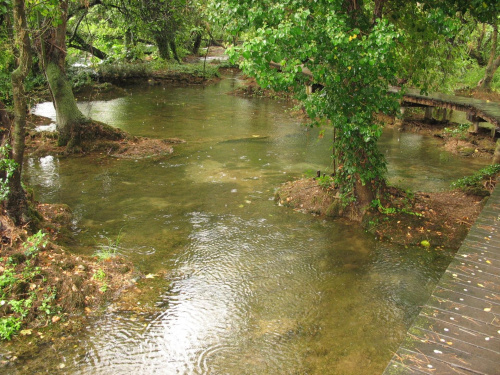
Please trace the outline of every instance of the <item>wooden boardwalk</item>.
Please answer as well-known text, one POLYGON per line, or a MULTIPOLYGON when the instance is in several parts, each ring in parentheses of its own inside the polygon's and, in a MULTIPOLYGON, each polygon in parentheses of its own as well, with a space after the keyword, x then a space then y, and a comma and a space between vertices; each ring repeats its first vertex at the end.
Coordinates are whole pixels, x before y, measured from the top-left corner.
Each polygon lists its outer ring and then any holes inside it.
MULTIPOLYGON (((439 93, 432 93, 425 95, 420 94, 419 90, 411 89, 406 89, 402 99, 401 107, 410 106, 437 107, 466 112, 469 120, 474 123, 481 122, 488 122, 492 124, 500 131, 500 105, 495 102, 490 102, 483 100, 465 97, 456 96, 439 93)), ((401 89, 395 87, 391 87, 388 92, 397 92, 401 89)))
POLYGON ((441 375, 454 374, 483 374, 496 375, 500 374, 500 186, 497 186, 469 233, 467 237, 427 302, 409 330, 404 341, 385 370, 383 375, 410 374, 437 374, 441 375))

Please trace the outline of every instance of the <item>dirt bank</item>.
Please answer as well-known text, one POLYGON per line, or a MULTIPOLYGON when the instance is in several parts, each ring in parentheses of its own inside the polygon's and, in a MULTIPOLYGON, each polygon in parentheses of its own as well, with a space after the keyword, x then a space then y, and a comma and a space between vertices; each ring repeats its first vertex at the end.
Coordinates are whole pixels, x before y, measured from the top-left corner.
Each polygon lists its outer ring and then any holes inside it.
MULTIPOLYGON (((467 195, 459 191, 454 191, 435 193, 418 193, 412 194, 393 188, 388 188, 381 194, 380 203, 371 208, 365 215, 362 224, 364 228, 374 234, 380 239, 403 245, 422 245, 423 240, 425 246, 444 247, 451 249, 458 249, 475 219, 479 214, 483 204, 483 197, 467 195)), ((335 195, 335 191, 320 186, 315 178, 310 178, 288 182, 281 186, 277 192, 276 197, 279 203, 305 213, 335 217, 337 213, 334 209, 338 204, 338 199, 335 195)))

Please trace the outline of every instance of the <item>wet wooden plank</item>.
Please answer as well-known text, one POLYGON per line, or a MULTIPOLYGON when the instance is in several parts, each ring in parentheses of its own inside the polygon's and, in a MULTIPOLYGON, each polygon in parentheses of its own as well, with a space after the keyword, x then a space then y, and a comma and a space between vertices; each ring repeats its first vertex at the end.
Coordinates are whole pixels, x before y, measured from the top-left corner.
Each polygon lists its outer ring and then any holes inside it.
POLYGON ((442 280, 445 281, 458 283, 464 287, 471 286, 478 287, 491 292, 495 293, 500 294, 500 284, 494 280, 489 280, 486 278, 484 278, 482 274, 477 274, 474 269, 466 268, 460 265, 451 265, 442 277, 442 280))
POLYGON ((416 375, 431 374, 435 374, 435 370, 431 372, 431 370, 427 371, 425 369, 421 369, 410 367, 410 365, 405 364, 399 361, 391 360, 384 373, 386 375, 416 375))
POLYGON ((464 258, 457 254, 454 261, 454 265, 461 266, 472 270, 476 270, 477 274, 485 275, 483 277, 494 280, 498 278, 497 276, 497 272, 500 272, 500 268, 491 265, 491 261, 487 262, 488 261, 482 262, 475 262, 464 258))
POLYGON ((427 306, 431 307, 445 311, 449 311, 461 314, 465 316, 484 323, 489 324, 499 329, 500 329, 500 316, 494 314, 490 311, 479 310, 479 309, 470 306, 463 303, 459 303, 448 299, 439 298, 435 296, 431 296, 428 302, 427 301, 427 306))
MULTIPOLYGON (((483 337, 487 343, 491 342, 495 344, 490 349, 498 354, 498 359, 500 360, 500 343, 498 338, 496 337, 498 333, 498 327, 493 325, 468 316, 458 312, 441 310, 426 305, 422 310, 421 315, 427 319, 427 323, 436 320, 455 326, 450 328, 453 331, 457 327, 476 332, 483 336, 483 337)), ((454 335, 443 330, 443 332, 439 332, 444 336, 451 337, 454 335)), ((418 324, 418 328, 425 328, 423 324, 418 324)), ((484 347, 488 346, 481 342, 479 346, 484 347)), ((415 325, 417 325, 417 321, 415 321, 415 325)))
MULTIPOLYGON (((403 365, 404 371, 402 372, 394 372, 391 374, 408 374, 419 373, 410 371, 416 370, 425 374, 446 375, 460 375, 481 374, 481 372, 468 369, 460 364, 458 366, 452 362, 446 362, 441 358, 436 358, 432 356, 428 356, 417 351, 408 350, 403 348, 399 350, 395 357, 398 358, 394 361, 397 361, 403 365), (404 372, 409 370, 410 372, 404 372)), ((385 375, 390 374, 384 372, 385 375)), ((488 374, 483 372, 482 374, 488 374)))
MULTIPOLYGON (((456 254, 455 259, 460 260, 464 260, 470 262, 476 263, 478 265, 482 266, 483 264, 487 267, 492 267, 496 268, 496 270, 500 271, 500 260, 484 255, 471 251, 467 253, 462 253, 456 254)), ((497 271, 493 270, 494 274, 497 275, 497 271)))
POLYGON ((438 285, 434 291, 433 295, 439 298, 447 299, 454 302, 459 303, 465 304, 476 309, 484 311, 493 313, 495 315, 500 315, 500 305, 484 299, 474 297, 463 293, 460 293, 450 289, 445 289, 438 285))
POLYGON ((462 247, 467 253, 471 253, 483 255, 489 259, 500 259, 500 253, 496 247, 488 244, 484 244, 480 242, 468 238, 463 242, 462 247))
MULTIPOLYGON (((422 330, 442 336, 446 341, 437 341, 437 343, 444 344, 447 342, 461 342, 463 347, 467 346, 469 348, 466 352, 473 355, 500 361, 500 339, 496 337, 497 334, 493 326, 483 323, 474 322, 464 318, 461 319, 457 316, 452 316, 442 312, 441 317, 445 319, 449 317, 457 320, 449 321, 440 320, 432 316, 433 312, 426 310, 427 315, 423 314, 419 316, 408 333, 414 335, 422 330)), ((450 346, 456 347, 458 345, 448 344, 450 346)))

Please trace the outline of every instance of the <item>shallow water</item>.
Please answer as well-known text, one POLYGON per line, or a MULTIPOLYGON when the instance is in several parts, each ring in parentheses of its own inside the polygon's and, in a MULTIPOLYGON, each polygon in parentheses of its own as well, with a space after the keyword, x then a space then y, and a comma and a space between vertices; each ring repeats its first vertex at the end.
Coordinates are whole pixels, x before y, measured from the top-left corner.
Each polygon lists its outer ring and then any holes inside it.
MULTIPOLYGON (((110 101, 79 104, 89 115, 139 136, 184 138, 188 143, 175 146, 174 156, 161 160, 63 159, 48 157, 27 161, 27 183, 35 188, 37 199, 46 202, 63 202, 73 208, 77 253, 92 254, 98 244, 122 236, 119 253, 134 262, 145 273, 167 271, 173 286, 154 295, 162 313, 140 314, 109 312, 91 323, 76 348, 72 345, 46 361, 48 373, 64 366, 64 374, 369 374, 381 373, 403 337, 411 321, 450 261, 450 256, 416 248, 397 247, 381 243, 349 223, 305 215, 277 205, 273 200, 274 188, 292 178, 330 168, 329 132, 320 140, 317 129, 307 129, 287 113, 287 104, 261 99, 244 99, 225 94, 239 82, 232 76, 211 87, 147 87, 130 89, 128 96, 110 101)), ((389 160, 389 177, 392 182, 414 190, 444 190, 451 181, 485 165, 487 161, 467 162, 440 151, 433 139, 388 130, 381 141, 381 148, 389 160)))

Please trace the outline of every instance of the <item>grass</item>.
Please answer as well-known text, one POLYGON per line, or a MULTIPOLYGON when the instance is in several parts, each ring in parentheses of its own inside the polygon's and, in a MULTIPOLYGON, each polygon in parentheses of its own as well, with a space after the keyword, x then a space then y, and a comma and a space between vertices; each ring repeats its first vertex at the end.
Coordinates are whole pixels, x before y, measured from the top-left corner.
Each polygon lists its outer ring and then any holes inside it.
POLYGON ((105 236, 107 243, 99 245, 97 250, 95 251, 93 255, 98 258, 99 261, 107 261, 112 258, 117 256, 117 252, 122 238, 121 230, 118 236, 114 240, 105 236))

